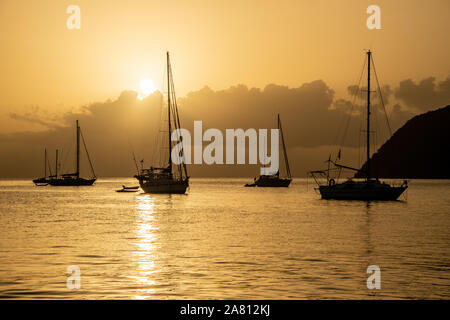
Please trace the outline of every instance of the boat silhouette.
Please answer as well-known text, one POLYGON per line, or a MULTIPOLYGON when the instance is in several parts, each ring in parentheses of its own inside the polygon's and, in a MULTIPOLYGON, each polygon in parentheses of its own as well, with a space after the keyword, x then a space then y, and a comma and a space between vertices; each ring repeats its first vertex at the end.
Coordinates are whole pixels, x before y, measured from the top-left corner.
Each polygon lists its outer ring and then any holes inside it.
POLYGON ((128 187, 124 185, 122 185, 122 189, 119 189, 115 191, 118 192, 137 192, 139 188, 139 186, 136 186, 128 187))
MULTIPOLYGON (((367 106, 366 131, 366 165, 365 180, 361 181, 356 181, 351 178, 344 182, 340 183, 330 176, 331 170, 336 169, 340 170, 347 169, 359 172, 362 170, 339 164, 337 161, 332 161, 330 156, 328 160, 328 169, 322 170, 310 171, 309 173, 317 183, 322 199, 349 200, 395 200, 409 187, 406 180, 395 185, 391 185, 371 176, 370 141, 370 125, 371 105, 370 84, 371 61, 373 65, 372 53, 369 49, 367 52, 367 106), (320 177, 325 177, 326 184, 321 183, 320 177), (330 168, 333 164, 334 168, 330 168)), ((338 159, 340 159, 340 150, 338 154, 338 159)), ((381 89, 379 93, 381 96, 381 89)))
POLYGON ((48 163, 47 154, 47 149, 44 149, 44 176, 40 178, 37 178, 32 180, 35 185, 38 186, 47 186, 49 182, 49 180, 47 176, 47 166, 48 166, 50 174, 50 176, 52 175, 51 170, 51 168, 48 163))
POLYGON ((285 162, 286 174, 286 178, 281 178, 279 169, 275 174, 269 175, 261 175, 254 178, 254 182, 249 184, 245 184, 245 187, 288 187, 292 180, 286 148, 285 143, 284 136, 281 123, 280 115, 278 113, 277 120, 277 124, 281 138, 283 154, 285 162))
MULTIPOLYGON (((189 186, 189 176, 188 176, 186 164, 183 162, 177 165, 172 165, 172 139, 171 141, 172 129, 180 129, 180 120, 173 82, 173 78, 169 54, 169 52, 166 53, 167 81, 168 90, 167 101, 168 130, 167 134, 168 142, 168 162, 166 166, 156 167, 151 166, 151 167, 147 169, 141 168, 138 173, 134 176, 139 182, 141 188, 147 193, 181 194, 184 194, 189 186)), ((160 151, 163 152, 163 146, 160 151)))
POLYGON ((83 135, 80 128, 78 120, 76 120, 76 159, 75 163, 76 165, 74 173, 69 173, 58 175, 58 150, 56 150, 56 166, 55 175, 49 177, 48 184, 55 186, 88 186, 93 185, 97 178, 96 178, 92 163, 90 159, 89 155, 83 135), (84 178, 80 177, 80 142, 83 141, 83 145, 86 152, 87 158, 89 162, 92 174, 91 178, 84 178))

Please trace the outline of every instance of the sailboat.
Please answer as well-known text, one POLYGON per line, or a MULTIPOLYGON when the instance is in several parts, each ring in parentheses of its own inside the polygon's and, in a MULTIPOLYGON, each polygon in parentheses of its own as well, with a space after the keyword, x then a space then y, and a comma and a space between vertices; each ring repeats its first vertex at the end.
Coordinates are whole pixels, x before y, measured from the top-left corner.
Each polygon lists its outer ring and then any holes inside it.
MULTIPOLYGON (((385 182, 381 182, 378 178, 374 179, 371 175, 370 142, 370 121, 371 109, 370 82, 371 62, 373 63, 372 53, 368 49, 367 54, 367 106, 366 133, 366 166, 365 179, 362 181, 355 181, 351 178, 344 182, 338 183, 330 175, 331 167, 329 166, 334 165, 338 170, 345 169, 349 169, 358 172, 362 170, 343 165, 331 160, 331 156, 328 160, 328 170, 309 171, 310 175, 314 178, 318 186, 322 199, 351 200, 395 200, 408 188, 407 179, 396 185, 391 185, 385 182), (321 176, 326 178, 326 184, 322 184, 318 178, 321 176)), ((337 157, 340 158, 340 150, 337 157)))
POLYGON ((172 71, 170 62, 169 51, 166 55, 167 63, 167 76, 168 96, 167 101, 168 130, 167 134, 168 140, 168 162, 166 166, 158 167, 151 167, 148 169, 141 168, 135 177, 139 182, 140 186, 145 193, 184 194, 189 186, 189 178, 186 165, 184 161, 180 164, 176 165, 172 164, 172 140, 171 142, 172 127, 175 130, 180 128, 180 121, 176 99, 174 88, 172 71))
POLYGON ((89 186, 93 184, 96 180, 96 178, 92 163, 90 159, 89 154, 87 150, 85 141, 80 128, 78 120, 76 120, 76 165, 75 172, 73 173, 62 174, 61 176, 58 176, 58 150, 56 150, 56 171, 54 176, 49 177, 48 183, 53 186, 89 186), (83 145, 86 152, 87 158, 89 162, 92 175, 90 178, 84 178, 80 177, 80 139, 83 143, 83 145))
POLYGON ((283 154, 285 162, 286 173, 287 177, 285 178, 280 178, 280 171, 278 170, 275 174, 269 175, 262 175, 254 178, 254 182, 250 184, 246 184, 245 187, 256 187, 254 186, 263 187, 288 187, 292 180, 286 149, 284 137, 280 117, 279 113, 277 119, 278 120, 277 124, 281 138, 283 154))
MULTIPOLYGON (((47 175, 47 149, 44 149, 44 175, 43 177, 32 180, 35 185, 38 186, 47 186, 49 181, 48 182, 47 175)), ((51 170, 49 166, 50 172, 50 177, 51 175, 51 170)))

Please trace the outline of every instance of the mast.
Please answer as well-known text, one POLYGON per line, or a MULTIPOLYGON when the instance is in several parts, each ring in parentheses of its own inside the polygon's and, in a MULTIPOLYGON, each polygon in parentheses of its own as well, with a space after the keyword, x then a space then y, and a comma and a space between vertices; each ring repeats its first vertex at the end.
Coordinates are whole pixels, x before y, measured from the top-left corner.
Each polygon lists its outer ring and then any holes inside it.
POLYGON ((55 163, 56 161, 55 166, 55 177, 57 180, 58 176, 58 149, 56 149, 56 158, 55 158, 56 160, 55 163))
POLYGON ((366 149, 367 163, 367 173, 366 180, 370 180, 370 175, 371 171, 370 164, 370 68, 371 56, 371 52, 370 49, 367 53, 368 59, 368 69, 367 90, 367 136, 366 134, 367 139, 366 143, 367 143, 366 149))
POLYGON ((135 155, 134 150, 132 150, 133 158, 137 172, 137 175, 139 175, 139 170, 135 155))
POLYGON ((76 120, 76 177, 79 178, 79 174, 80 170, 79 170, 80 152, 80 130, 78 122, 78 120, 76 120))
POLYGON ((47 151, 45 147, 44 154, 44 178, 48 177, 47 176, 47 151))
POLYGON ((81 137, 81 139, 83 143, 84 148, 86 152, 87 158, 90 165, 91 171, 93 176, 91 177, 96 178, 95 172, 89 154, 85 141, 83 134, 80 127, 79 128, 79 133, 81 137))
POLYGON ((168 148, 169 156, 169 164, 168 169, 169 167, 169 172, 172 173, 172 169, 171 148, 171 105, 170 78, 170 63, 169 52, 166 53, 167 57, 167 75, 168 95, 168 144, 169 150, 168 148))
POLYGON ((50 162, 47 156, 47 164, 49 171, 49 177, 52 176, 52 172, 50 162))
POLYGON ((286 149, 282 127, 279 113, 278 115, 278 127, 280 131, 284 157, 285 161, 286 171, 288 178, 292 178, 291 177, 290 169, 289 164, 286 149))

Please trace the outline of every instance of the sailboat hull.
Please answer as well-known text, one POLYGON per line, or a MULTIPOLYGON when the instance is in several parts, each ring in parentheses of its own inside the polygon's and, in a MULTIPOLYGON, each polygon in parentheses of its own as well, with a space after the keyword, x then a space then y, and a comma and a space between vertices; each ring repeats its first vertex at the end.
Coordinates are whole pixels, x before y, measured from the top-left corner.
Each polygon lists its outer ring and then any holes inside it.
POLYGON ((168 180, 164 181, 158 180, 139 180, 140 186, 145 193, 158 194, 182 194, 186 193, 187 187, 188 189, 189 184, 187 180, 168 180))
POLYGON ((34 179, 33 182, 36 186, 44 186, 48 185, 49 181, 47 178, 37 178, 39 179, 34 179))
POLYGON ((292 180, 290 179, 283 179, 276 177, 270 177, 268 178, 261 176, 255 181, 255 185, 259 187, 289 187, 290 184, 292 180))
POLYGON ((407 189, 406 185, 395 187, 385 183, 360 182, 358 183, 355 182, 351 183, 344 183, 328 186, 319 186, 319 191, 321 195, 322 199, 349 200, 366 200, 364 201, 375 200, 387 201, 397 200, 402 193, 407 189))
POLYGON ((96 180, 95 178, 91 179, 77 178, 64 178, 60 179, 51 179, 47 182, 52 186, 89 186, 93 185, 96 180))

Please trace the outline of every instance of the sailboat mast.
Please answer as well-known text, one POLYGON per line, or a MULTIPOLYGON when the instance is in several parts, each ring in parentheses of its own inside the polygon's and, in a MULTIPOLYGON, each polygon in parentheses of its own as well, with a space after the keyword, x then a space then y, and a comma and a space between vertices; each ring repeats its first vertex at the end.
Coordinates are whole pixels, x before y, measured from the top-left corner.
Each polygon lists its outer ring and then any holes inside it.
POLYGON ((47 151, 45 147, 44 154, 44 178, 48 177, 47 176, 47 151))
POLYGON ((170 173, 172 172, 172 168, 171 149, 171 102, 170 81, 170 63, 169 52, 167 52, 167 75, 168 95, 168 144, 169 150, 168 148, 169 156, 169 169, 170 173))
POLYGON ((79 171, 80 153, 80 130, 78 122, 78 120, 76 120, 76 177, 79 178, 79 174, 80 170, 79 171))
POLYGON ((291 174, 288 160, 285 143, 284 138, 284 136, 281 123, 280 115, 278 113, 278 128, 281 134, 281 138, 283 150, 284 159, 285 161, 286 173, 289 179, 290 177, 291 179, 291 174))
POLYGON ((55 177, 57 180, 58 176, 58 149, 56 149, 55 166, 55 177))
POLYGON ((366 175, 367 180, 370 180, 371 167, 370 166, 370 68, 371 56, 371 52, 370 49, 367 53, 368 59, 368 69, 367 90, 367 135, 366 133, 367 142, 366 140, 367 146, 366 150, 367 162, 367 177, 366 175))

